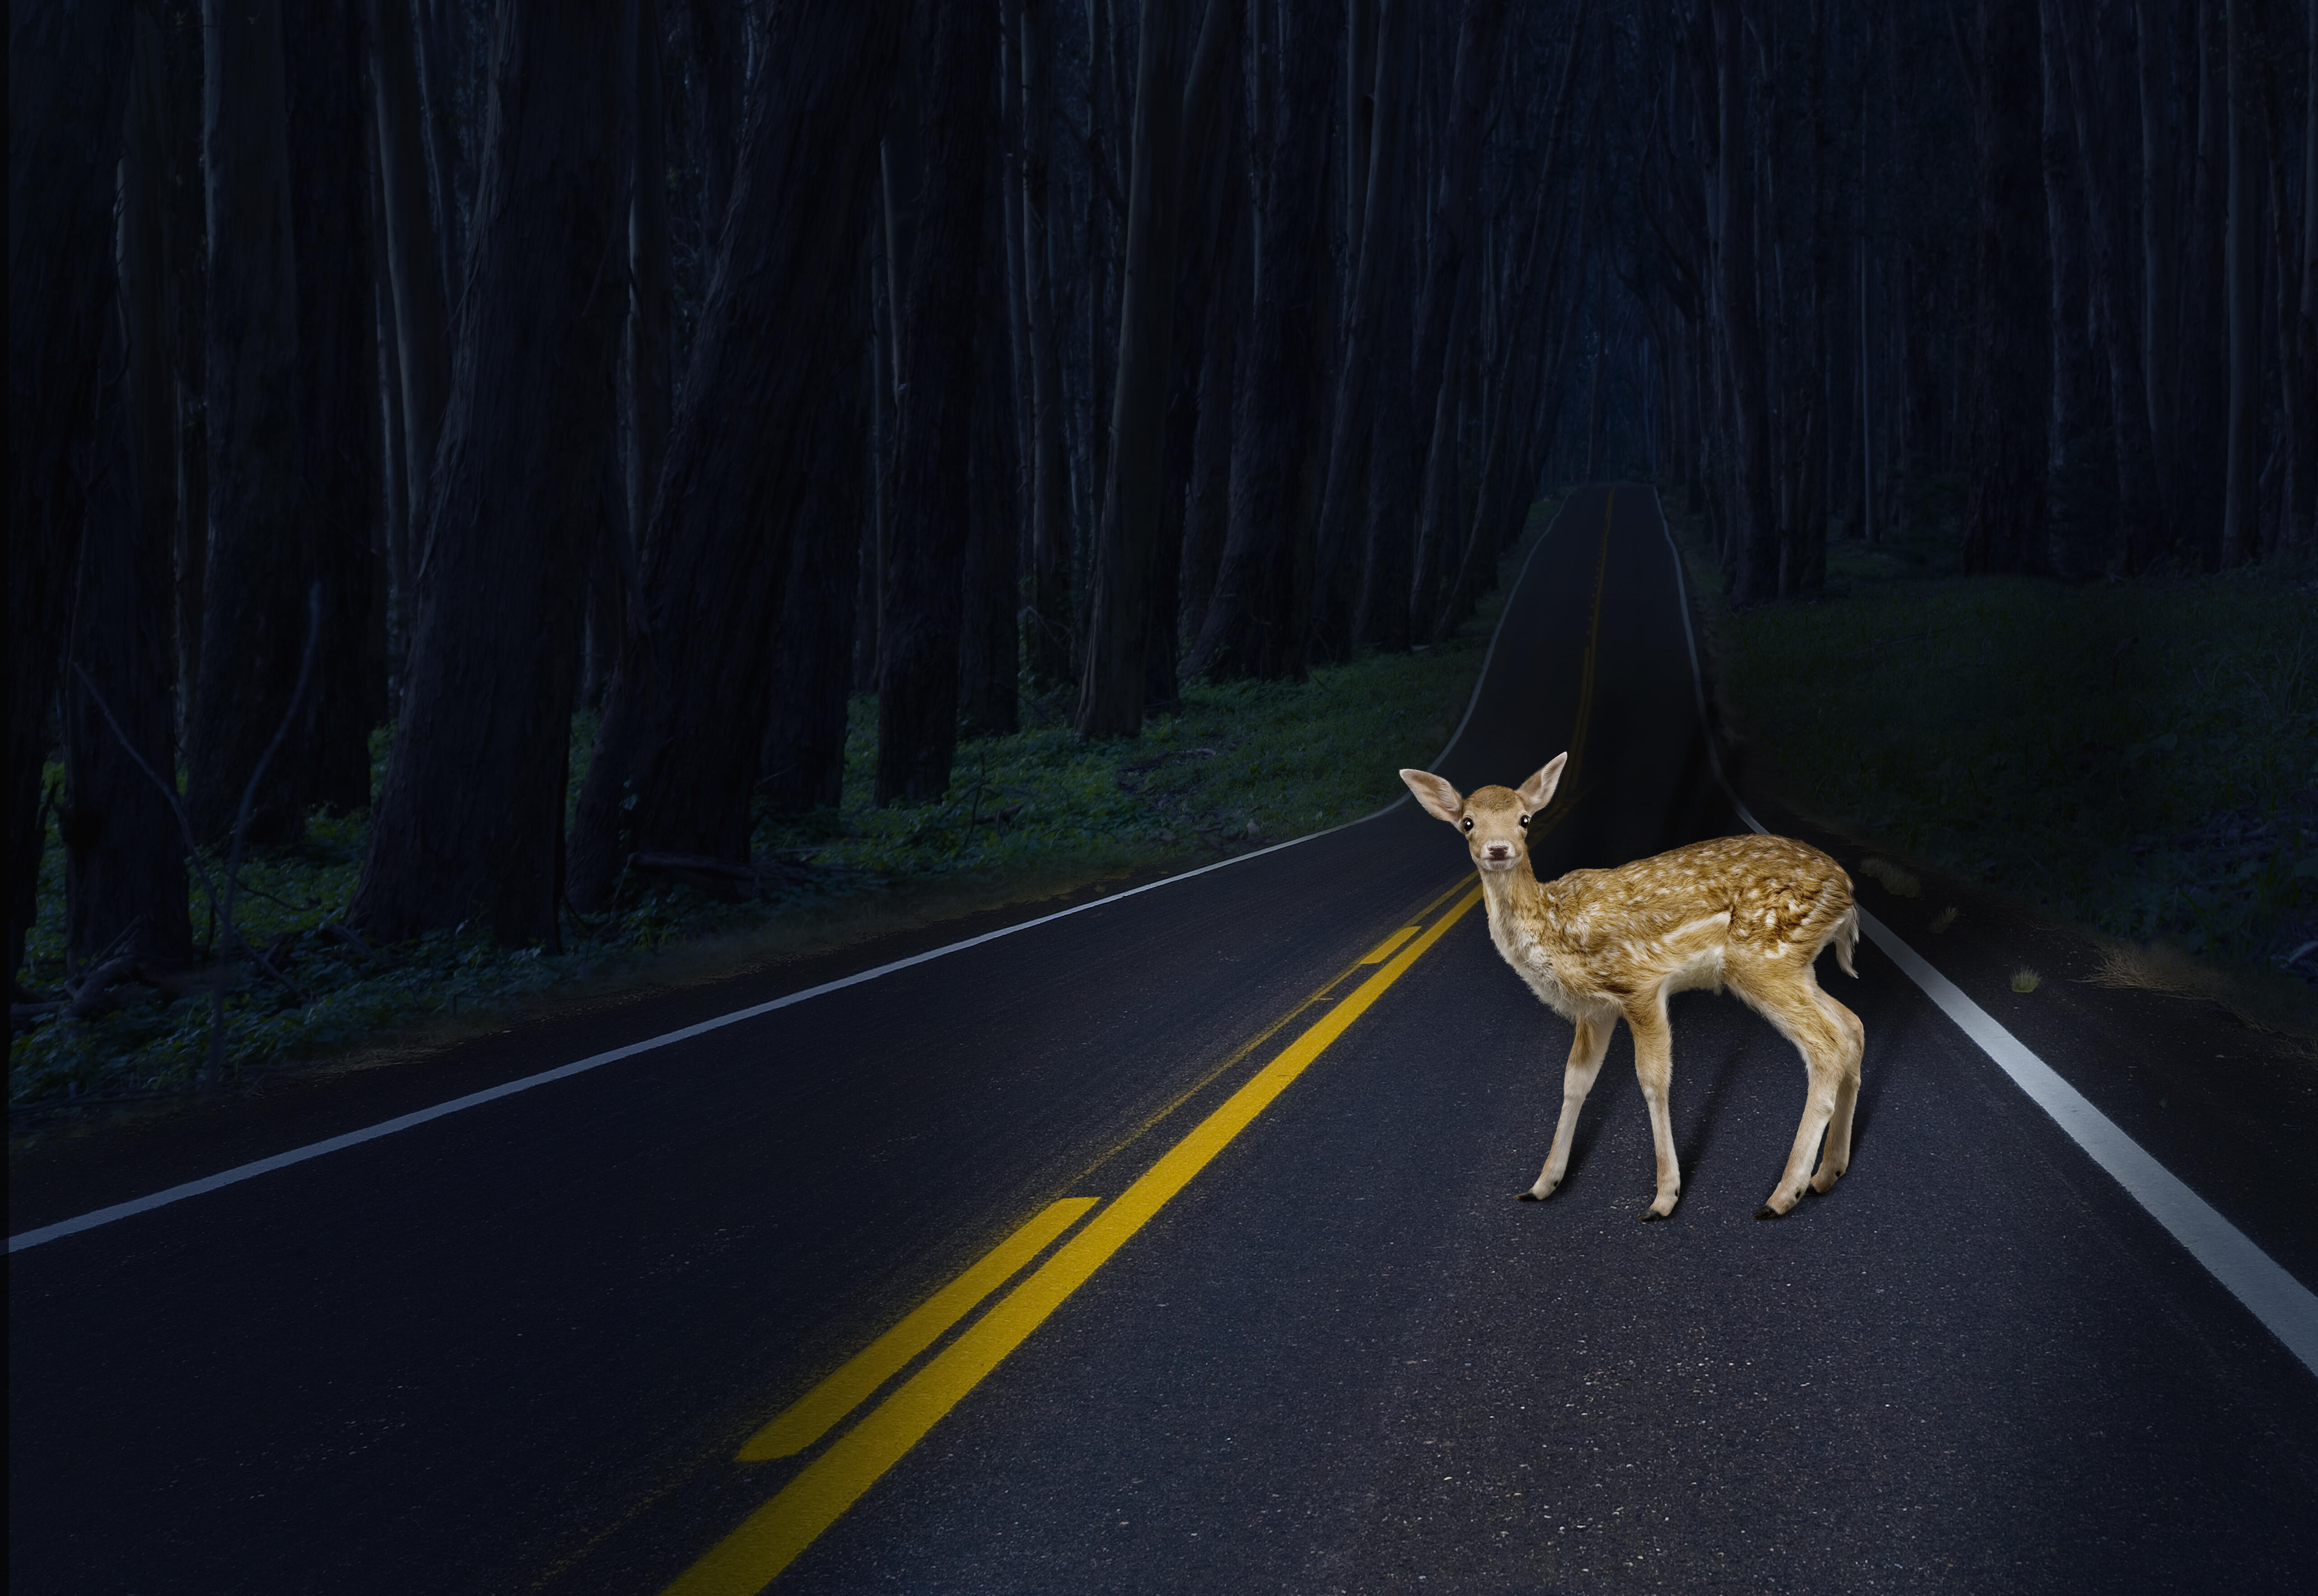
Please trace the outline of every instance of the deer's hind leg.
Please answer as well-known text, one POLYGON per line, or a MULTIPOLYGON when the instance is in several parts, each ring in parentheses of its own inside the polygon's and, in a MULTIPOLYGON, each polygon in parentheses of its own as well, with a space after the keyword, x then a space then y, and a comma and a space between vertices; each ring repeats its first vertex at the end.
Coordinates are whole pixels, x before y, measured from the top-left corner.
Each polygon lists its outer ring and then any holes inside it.
POLYGON ((1851 1115, 1856 1098, 1859 1057, 1864 1034, 1855 1016, 1821 992, 1806 966, 1799 977, 1783 968, 1741 987, 1746 998, 1794 1045, 1804 1060, 1808 1080, 1805 1107, 1783 1175, 1756 1216, 1759 1219, 1780 1217, 1791 1211, 1809 1183, 1823 1193, 1847 1163, 1851 1115), (1824 1134, 1828 1136, 1829 1158, 1820 1171, 1822 1182, 1810 1180, 1811 1161, 1824 1134), (1840 1147, 1829 1133, 1840 1108, 1840 1147))
POLYGON ((1812 993, 1822 1011, 1837 1025, 1842 1036, 1843 1050, 1839 1060, 1842 1070, 1818 1171, 1810 1183, 1812 1190, 1823 1196, 1847 1170, 1854 1115, 1860 1084, 1864 1043, 1864 1027, 1854 1012, 1819 988, 1812 993))
POLYGON ((1604 1062, 1616 1020, 1581 1015, 1575 1021, 1575 1034, 1565 1071, 1564 1100, 1549 1158, 1536 1183, 1527 1191, 1517 1195, 1521 1200, 1541 1200, 1551 1195, 1564 1177, 1580 1112, 1604 1062))

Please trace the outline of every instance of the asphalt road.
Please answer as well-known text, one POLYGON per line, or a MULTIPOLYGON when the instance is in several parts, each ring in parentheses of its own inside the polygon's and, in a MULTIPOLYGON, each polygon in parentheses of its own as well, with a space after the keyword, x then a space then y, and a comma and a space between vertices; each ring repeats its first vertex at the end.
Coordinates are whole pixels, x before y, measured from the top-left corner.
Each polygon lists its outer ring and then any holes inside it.
MULTIPOLYGON (((1868 1042, 1851 1173, 1785 1221, 1756 1223, 1802 1107, 1801 1063, 1768 1027, 1727 997, 1676 999, 1673 1116, 1686 1183, 1671 1224, 1636 1224, 1653 1186, 1648 1127, 1622 1030, 1554 1199, 1518 1205, 1550 1141, 1568 1034, 1490 950, 1457 836, 1406 804, 1370 820, 191 1199, 11 1253, 11 1584, 17 1592, 654 1592, 793 1555, 774 1590, 808 1592, 2309 1591, 2318 1556, 2318 1379, 1873 947, 1822 982, 1865 1021, 1868 1042), (1069 1231, 1019 1291, 1001 1285, 795 1457, 738 1461, 750 1439, 1064 1198, 1069 1231), (1407 924, 1427 928, 1374 964, 1357 962, 1407 924)), ((1667 546, 1644 489, 1573 498, 1515 591, 1469 724, 1438 769, 1460 785, 1517 781, 1564 747, 1577 750, 1539 868, 1610 864, 1741 828, 1710 769, 1667 546)), ((2209 1014, 2075 993, 1999 1018, 2280 1263, 2318 1280, 2308 1071, 2238 1058, 2250 1034, 2209 1014)), ((12 1170, 12 1234, 922 949, 946 933, 551 1026, 211 1123, 192 1118, 12 1170)), ((2001 949, 1954 942, 1953 977, 1997 1011, 2001 949)))

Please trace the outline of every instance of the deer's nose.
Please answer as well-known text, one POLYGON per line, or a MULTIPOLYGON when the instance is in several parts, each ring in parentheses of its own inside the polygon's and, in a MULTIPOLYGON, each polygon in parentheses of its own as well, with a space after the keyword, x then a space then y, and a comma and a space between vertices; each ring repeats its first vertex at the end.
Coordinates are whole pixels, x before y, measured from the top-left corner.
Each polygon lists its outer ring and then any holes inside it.
POLYGON ((1512 856, 1513 851, 1510 844, 1502 842, 1492 842, 1487 845, 1487 855, 1492 859, 1509 859, 1512 856))

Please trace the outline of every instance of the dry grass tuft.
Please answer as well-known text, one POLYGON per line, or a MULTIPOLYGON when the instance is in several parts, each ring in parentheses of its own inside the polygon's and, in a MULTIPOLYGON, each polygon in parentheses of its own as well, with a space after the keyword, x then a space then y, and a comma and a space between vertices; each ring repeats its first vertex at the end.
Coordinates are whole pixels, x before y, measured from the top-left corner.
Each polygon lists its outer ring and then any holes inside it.
POLYGON ((2010 983, 2011 990, 2016 993, 2025 995, 2035 992, 2041 985, 2044 978, 2035 970, 2024 966, 2014 973, 2010 983))
POLYGON ((2099 968, 2084 982, 2096 986, 2142 991, 2220 1004, 2246 1024, 2271 1033, 2318 1044, 2318 993, 2288 973, 2238 971, 2215 966, 2170 943, 2158 942, 2143 946, 2113 942, 2101 945, 2099 968))
POLYGON ((2188 998, 2213 997, 2220 973, 2174 946, 2161 943, 2143 946, 2117 942, 2102 946, 2100 967, 2086 980, 2089 984, 2118 989, 2141 990, 2188 998))
POLYGON ((1863 860, 1859 867, 1861 874, 1873 879, 1896 896, 1903 898, 1914 898, 1919 895, 1922 887, 1918 878, 1888 859, 1872 856, 1863 860))

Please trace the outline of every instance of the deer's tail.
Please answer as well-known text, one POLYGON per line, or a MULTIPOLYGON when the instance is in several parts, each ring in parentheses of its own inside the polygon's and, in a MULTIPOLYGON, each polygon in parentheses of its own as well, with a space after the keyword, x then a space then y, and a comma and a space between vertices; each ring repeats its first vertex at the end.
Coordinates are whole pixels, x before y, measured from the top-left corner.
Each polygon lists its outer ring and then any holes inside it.
POLYGON ((1829 939, 1835 947, 1837 963, 1844 973, 1856 979, 1858 975, 1852 958, 1860 932, 1858 911, 1855 904, 1846 904, 1844 912, 1835 927, 1829 939))

